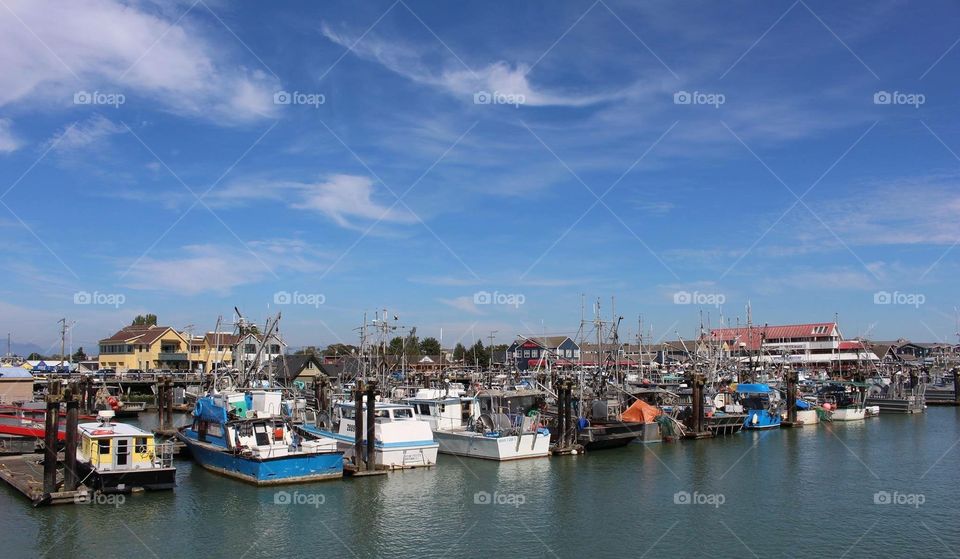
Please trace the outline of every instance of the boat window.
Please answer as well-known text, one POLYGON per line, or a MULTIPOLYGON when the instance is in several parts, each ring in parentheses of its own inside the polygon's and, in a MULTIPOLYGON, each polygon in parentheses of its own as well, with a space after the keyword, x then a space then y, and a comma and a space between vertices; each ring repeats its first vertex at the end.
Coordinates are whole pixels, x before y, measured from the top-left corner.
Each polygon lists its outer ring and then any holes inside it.
POLYGON ((418 413, 421 415, 431 415, 431 412, 429 404, 426 404, 422 403, 417 405, 418 407, 418 413))
POLYGON ((98 439, 99 450, 99 454, 106 455, 110 454, 110 439, 98 439))
POLYGON ((341 408, 341 417, 344 419, 352 420, 355 416, 353 408, 341 408))
POLYGON ((144 437, 137 437, 135 447, 135 452, 139 454, 147 454, 147 439, 144 437))
POLYGON ((254 426, 254 432, 256 440, 258 446, 264 446, 270 444, 269 438, 266 429, 266 425, 259 423, 254 426))
POLYGON ((388 410, 375 410, 375 417, 378 418, 389 418, 389 414, 388 410))
POLYGON ((413 419, 413 410, 406 408, 401 408, 393 410, 393 417, 397 419, 413 419))
POLYGON ((212 422, 208 424, 207 433, 208 435, 216 437, 223 437, 223 431, 222 426, 218 423, 212 423, 212 422))

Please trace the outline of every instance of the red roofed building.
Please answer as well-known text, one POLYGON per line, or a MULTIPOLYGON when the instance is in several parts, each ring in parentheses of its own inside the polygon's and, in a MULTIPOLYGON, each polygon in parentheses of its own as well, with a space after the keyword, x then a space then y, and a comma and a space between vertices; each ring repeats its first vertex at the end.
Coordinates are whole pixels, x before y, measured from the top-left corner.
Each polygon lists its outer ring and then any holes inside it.
POLYGON ((832 368, 865 360, 878 360, 877 356, 864 347, 861 341, 844 341, 837 324, 833 322, 775 326, 758 326, 714 329, 707 336, 707 341, 718 342, 729 355, 747 360, 751 357, 766 362, 804 364, 829 366, 833 364, 832 368))

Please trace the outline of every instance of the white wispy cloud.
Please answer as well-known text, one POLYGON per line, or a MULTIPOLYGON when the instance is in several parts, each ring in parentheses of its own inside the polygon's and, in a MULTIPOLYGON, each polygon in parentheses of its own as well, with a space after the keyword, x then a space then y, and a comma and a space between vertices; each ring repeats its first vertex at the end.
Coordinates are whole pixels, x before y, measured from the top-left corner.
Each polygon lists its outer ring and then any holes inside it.
POLYGON ((479 315, 483 314, 476 305, 472 296, 462 296, 451 299, 439 298, 438 301, 445 305, 460 311, 462 311, 470 314, 479 315))
POLYGON ((282 272, 315 273, 324 270, 329 256, 300 240, 280 239, 247 242, 248 250, 238 244, 225 245, 210 243, 184 246, 174 254, 157 257, 144 257, 130 269, 126 277, 128 288, 196 295, 202 293, 229 294, 234 288, 267 280, 282 272))
POLYGON ((12 122, 8 119, 0 119, 0 153, 9 153, 14 151, 22 145, 21 141, 15 136, 12 130, 12 122))
POLYGON ((357 228, 356 220, 398 223, 413 223, 417 217, 398 206, 387 205, 374 199, 376 192, 373 181, 369 177, 336 173, 316 182, 308 182, 273 180, 253 180, 233 183, 210 196, 217 205, 245 205, 253 202, 267 200, 283 203, 294 209, 317 212, 326 216, 342 227, 357 228))
POLYGON ((596 93, 586 93, 552 90, 536 86, 530 82, 528 75, 531 69, 530 64, 496 61, 474 69, 468 69, 455 59, 447 61, 448 67, 444 69, 433 69, 425 61, 429 53, 416 47, 396 41, 389 41, 369 33, 358 42, 360 35, 347 31, 333 29, 328 23, 322 23, 320 30, 322 35, 337 44, 350 49, 357 56, 380 64, 389 70, 415 82, 435 87, 451 95, 473 102, 473 95, 481 91, 523 97, 523 104, 531 106, 559 106, 582 107, 619 99, 631 94, 628 90, 603 91, 596 93))
POLYGON ((47 141, 45 146, 50 146, 57 152, 66 152, 89 148, 95 146, 110 136, 124 132, 125 128, 98 114, 85 120, 63 128, 47 141))
POLYGON ((250 69, 230 61, 228 52, 207 39, 208 30, 192 25, 190 14, 178 20, 178 15, 159 13, 146 3, 111 0, 80 0, 64 3, 47 0, 7 0, 0 26, 0 106, 26 102, 34 106, 40 99, 52 105, 64 106, 72 103, 76 91, 107 91, 125 94, 127 104, 137 95, 167 111, 210 119, 218 123, 245 121, 275 114, 272 94, 278 87, 277 80, 261 68, 250 69))

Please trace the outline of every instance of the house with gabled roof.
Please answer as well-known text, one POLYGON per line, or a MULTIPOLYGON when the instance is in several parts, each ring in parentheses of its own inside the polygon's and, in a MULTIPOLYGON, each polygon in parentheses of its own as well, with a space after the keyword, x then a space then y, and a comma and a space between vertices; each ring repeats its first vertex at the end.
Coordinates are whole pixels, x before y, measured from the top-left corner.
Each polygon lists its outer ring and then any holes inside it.
POLYGON ((98 360, 100 369, 111 368, 120 373, 131 369, 149 370, 154 369, 189 370, 190 366, 188 352, 189 344, 185 336, 169 326, 135 325, 123 328, 112 335, 99 341, 99 355, 98 360))
POLYGON ((525 337, 520 335, 507 349, 508 362, 514 364, 518 370, 525 370, 529 368, 543 367, 548 362, 554 366, 561 366, 572 365, 580 359, 580 346, 568 336, 525 337))

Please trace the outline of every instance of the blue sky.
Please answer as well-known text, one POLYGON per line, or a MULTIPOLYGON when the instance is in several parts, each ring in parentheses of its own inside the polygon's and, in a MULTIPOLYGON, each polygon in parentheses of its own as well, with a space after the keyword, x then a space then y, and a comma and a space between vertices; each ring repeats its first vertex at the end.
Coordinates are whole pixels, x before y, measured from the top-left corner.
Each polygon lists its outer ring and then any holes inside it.
POLYGON ((958 90, 960 8, 948 2, 754 2, 374 2, 274 3, 77 1, 66 4, 5 0, 0 15, 0 226, 4 279, 0 286, 0 327, 19 341, 51 347, 60 316, 75 321, 72 345, 90 347, 141 312, 155 312, 163 324, 206 331, 236 306, 257 322, 282 310, 282 331, 292 345, 353 342, 364 313, 385 307, 422 336, 444 334, 445 345, 497 333, 498 342, 518 334, 575 333, 580 320, 580 297, 615 301, 629 338, 641 313, 655 337, 694 336, 701 308, 714 326, 743 319, 750 300, 755 322, 824 322, 838 315, 846 336, 955 341, 960 229, 958 90))

